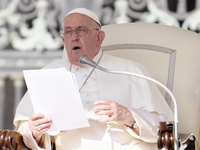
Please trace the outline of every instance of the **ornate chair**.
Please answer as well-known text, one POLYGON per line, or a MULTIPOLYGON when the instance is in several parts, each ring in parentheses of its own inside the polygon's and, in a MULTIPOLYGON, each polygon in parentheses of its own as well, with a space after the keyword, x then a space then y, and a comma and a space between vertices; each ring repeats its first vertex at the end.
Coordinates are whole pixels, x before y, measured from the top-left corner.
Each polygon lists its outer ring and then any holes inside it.
POLYGON ((13 150, 20 150, 24 148, 28 149, 28 147, 24 144, 22 135, 17 131, 13 130, 0 130, 0 150, 8 149, 13 150))
MULTIPOLYGON (((116 24, 104 26, 103 29, 106 33, 106 37, 103 43, 103 49, 109 53, 109 54, 127 58, 132 59, 146 66, 150 72, 152 76, 152 78, 156 79, 167 86, 173 93, 176 98, 178 106, 178 115, 179 119, 178 128, 178 132, 182 134, 182 144, 181 150, 187 145, 184 141, 188 137, 192 138, 196 137, 199 142, 200 114, 200 82, 200 62, 199 58, 200 54, 200 38, 199 34, 180 28, 163 25, 156 24, 142 23, 129 23, 127 24, 116 24)), ((171 103, 170 98, 166 94, 166 99, 169 105, 173 108, 173 103, 171 103)), ((162 92, 165 96, 165 91, 161 91, 162 92)), ((197 146, 197 142, 195 143, 197 146)))
MULTIPOLYGON (((200 58, 199 60, 200 52, 200 38, 199 34, 180 28, 163 25, 144 23, 128 23, 126 24, 114 24, 105 26, 104 25, 102 29, 106 32, 106 37, 102 45, 104 50, 111 55, 115 55, 120 57, 124 57, 128 59, 132 59, 145 65, 150 72, 152 76, 152 78, 156 79, 167 86, 171 90, 175 96, 178 104, 178 114, 179 118, 178 129, 179 133, 185 133, 183 134, 192 133, 196 138, 199 142, 199 133, 200 123, 199 119, 200 115, 200 67, 200 58)), ((171 127, 164 125, 165 128, 161 128, 159 132, 164 133, 167 129, 171 130, 171 127)), ((170 100, 170 97, 166 95, 166 99, 169 105, 173 108, 173 104, 170 100)), ((187 143, 182 142, 181 149, 186 149, 187 143)), ((165 96, 165 92, 161 90, 161 91, 165 96)), ((67 55, 63 52, 64 57, 67 55)), ((161 147, 163 143, 159 143, 161 147)), ((14 137, 10 139, 16 139, 14 137)), ((184 140, 182 137, 182 141, 184 140)))

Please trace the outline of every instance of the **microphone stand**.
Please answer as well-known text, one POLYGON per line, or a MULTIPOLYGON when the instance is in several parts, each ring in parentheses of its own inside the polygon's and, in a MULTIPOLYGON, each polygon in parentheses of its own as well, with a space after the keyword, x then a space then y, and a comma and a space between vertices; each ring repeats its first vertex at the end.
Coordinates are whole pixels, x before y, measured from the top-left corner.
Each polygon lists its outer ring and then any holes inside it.
POLYGON ((142 75, 134 73, 127 72, 123 71, 114 71, 107 69, 104 68, 100 66, 95 62, 88 57, 89 56, 84 55, 80 57, 79 62, 82 64, 86 64, 96 68, 102 71, 109 73, 115 74, 128 75, 138 77, 155 83, 165 90, 170 96, 171 97, 174 104, 174 128, 173 132, 174 138, 174 144, 175 150, 176 150, 180 149, 178 147, 178 114, 177 103, 175 98, 171 91, 164 85, 158 81, 152 78, 142 75))

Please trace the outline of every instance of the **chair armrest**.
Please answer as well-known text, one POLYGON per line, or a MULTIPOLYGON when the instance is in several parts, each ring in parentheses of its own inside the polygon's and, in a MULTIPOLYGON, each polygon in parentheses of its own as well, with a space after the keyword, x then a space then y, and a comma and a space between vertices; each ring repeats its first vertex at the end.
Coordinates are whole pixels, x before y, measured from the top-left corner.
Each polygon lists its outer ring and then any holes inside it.
MULTIPOLYGON (((158 141, 157 145, 159 149, 166 148, 172 150, 170 149, 174 149, 174 145, 173 128, 173 124, 168 124, 165 122, 160 122, 160 130, 158 132, 158 141)), ((197 142, 195 137, 194 134, 191 133, 187 134, 180 133, 179 135, 178 144, 179 148, 186 150, 195 150, 197 146, 197 142)))
POLYGON ((21 150, 22 148, 29 149, 24 143, 23 141, 23 137, 21 133, 15 130, 10 130, 6 129, 4 130, 0 130, 0 149, 8 148, 12 150, 21 150))

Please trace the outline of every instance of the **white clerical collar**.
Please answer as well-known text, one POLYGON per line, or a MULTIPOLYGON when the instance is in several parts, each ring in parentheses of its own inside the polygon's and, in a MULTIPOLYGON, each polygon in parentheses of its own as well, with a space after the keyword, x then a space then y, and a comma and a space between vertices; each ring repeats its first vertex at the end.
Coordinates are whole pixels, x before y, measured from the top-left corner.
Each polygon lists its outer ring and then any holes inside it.
POLYGON ((94 62, 98 63, 101 58, 103 53, 102 49, 100 49, 100 50, 97 54, 93 59, 94 62))

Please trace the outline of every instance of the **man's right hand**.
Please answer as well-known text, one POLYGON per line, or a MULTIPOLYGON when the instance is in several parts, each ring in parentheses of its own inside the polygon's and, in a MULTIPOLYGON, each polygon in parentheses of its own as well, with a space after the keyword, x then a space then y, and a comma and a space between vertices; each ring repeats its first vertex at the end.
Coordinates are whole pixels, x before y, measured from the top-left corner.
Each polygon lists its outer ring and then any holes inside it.
POLYGON ((30 117, 28 121, 28 124, 33 136, 38 144, 38 145, 42 144, 39 142, 41 142, 42 136, 44 133, 45 132, 51 127, 52 121, 52 120, 48 118, 44 118, 46 117, 42 114, 40 113, 36 114, 35 114, 30 117))

